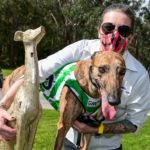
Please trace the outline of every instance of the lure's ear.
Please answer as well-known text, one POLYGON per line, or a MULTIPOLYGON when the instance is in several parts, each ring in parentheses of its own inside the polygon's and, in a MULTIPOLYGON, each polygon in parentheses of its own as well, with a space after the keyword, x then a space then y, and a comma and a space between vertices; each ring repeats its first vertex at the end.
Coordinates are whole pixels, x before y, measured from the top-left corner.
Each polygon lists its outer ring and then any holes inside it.
POLYGON ((22 41, 23 39, 23 32, 21 31, 16 31, 14 37, 14 41, 22 41))

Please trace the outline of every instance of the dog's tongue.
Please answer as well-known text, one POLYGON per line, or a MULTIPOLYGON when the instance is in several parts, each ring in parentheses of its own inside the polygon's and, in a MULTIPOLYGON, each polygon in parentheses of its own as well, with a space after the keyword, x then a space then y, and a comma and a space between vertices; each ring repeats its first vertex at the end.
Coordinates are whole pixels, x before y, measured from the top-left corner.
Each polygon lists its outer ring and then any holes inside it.
POLYGON ((103 91, 104 90, 99 90, 99 94, 101 95, 102 101, 102 112, 106 120, 111 120, 115 117, 116 113, 116 111, 114 107, 115 106, 112 106, 108 103, 105 95, 103 91))

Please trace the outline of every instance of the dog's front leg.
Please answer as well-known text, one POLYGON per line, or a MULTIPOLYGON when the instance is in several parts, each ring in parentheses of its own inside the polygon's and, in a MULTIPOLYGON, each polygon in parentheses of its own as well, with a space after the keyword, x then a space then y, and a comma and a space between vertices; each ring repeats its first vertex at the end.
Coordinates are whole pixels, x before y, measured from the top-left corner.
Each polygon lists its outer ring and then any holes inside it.
POLYGON ((62 91, 62 94, 60 102, 60 116, 58 124, 58 130, 56 140, 55 142, 55 146, 54 150, 61 150, 64 140, 65 137, 69 129, 72 125, 72 124, 81 113, 83 108, 82 107, 82 106, 79 101, 78 101, 74 95, 68 88, 69 87, 64 87, 62 91))
POLYGON ((82 134, 81 141, 80 146, 81 144, 81 149, 79 150, 88 150, 89 143, 91 138, 91 134, 82 134))

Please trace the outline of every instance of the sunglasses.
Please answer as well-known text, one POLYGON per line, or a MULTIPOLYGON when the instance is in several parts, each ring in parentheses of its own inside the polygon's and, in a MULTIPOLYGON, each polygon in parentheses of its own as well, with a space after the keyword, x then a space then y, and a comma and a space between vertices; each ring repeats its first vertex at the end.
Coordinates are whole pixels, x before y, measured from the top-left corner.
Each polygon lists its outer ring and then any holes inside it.
MULTIPOLYGON (((122 25, 117 27, 119 28, 117 29, 119 33, 122 37, 128 37, 132 32, 132 31, 131 27, 130 27, 126 25, 122 25)), ((115 28, 115 25, 111 23, 105 23, 101 25, 102 30, 104 34, 108 34, 113 32, 115 28)))

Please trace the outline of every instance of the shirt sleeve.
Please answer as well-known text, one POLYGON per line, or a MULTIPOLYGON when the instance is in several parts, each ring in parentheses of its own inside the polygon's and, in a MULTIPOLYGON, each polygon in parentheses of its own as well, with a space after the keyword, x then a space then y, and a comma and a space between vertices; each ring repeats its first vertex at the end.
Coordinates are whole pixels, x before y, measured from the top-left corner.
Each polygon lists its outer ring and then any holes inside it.
POLYGON ((69 63, 75 62, 75 61, 79 60, 81 55, 82 55, 83 48, 87 45, 89 40, 82 40, 77 42, 76 42, 68 46, 57 52, 56 53, 51 55, 44 59, 40 60, 38 64, 39 66, 39 78, 40 82, 42 82, 48 77, 60 68, 65 65, 69 63))
POLYGON ((137 126, 138 130, 141 127, 146 120, 148 116, 149 115, 147 115, 150 110, 150 82, 148 73, 145 73, 145 74, 141 76, 134 86, 132 90, 132 93, 129 97, 129 103, 127 105, 127 114, 126 119, 127 119, 133 123, 133 124, 137 126))

